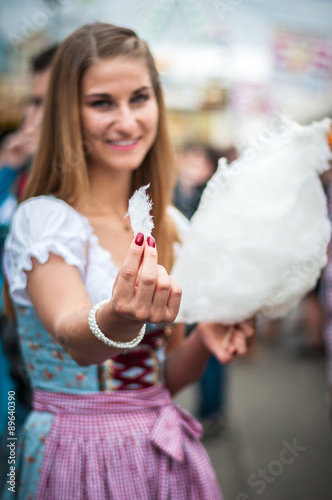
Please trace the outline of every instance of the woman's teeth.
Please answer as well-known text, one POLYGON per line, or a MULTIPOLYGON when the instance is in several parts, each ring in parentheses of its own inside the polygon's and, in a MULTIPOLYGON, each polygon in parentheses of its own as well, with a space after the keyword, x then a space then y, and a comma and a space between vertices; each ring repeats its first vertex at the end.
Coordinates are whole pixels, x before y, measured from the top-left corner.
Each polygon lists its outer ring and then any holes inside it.
POLYGON ((108 141, 110 144, 118 146, 129 146, 135 144, 137 141, 137 139, 133 140, 121 141, 108 141))

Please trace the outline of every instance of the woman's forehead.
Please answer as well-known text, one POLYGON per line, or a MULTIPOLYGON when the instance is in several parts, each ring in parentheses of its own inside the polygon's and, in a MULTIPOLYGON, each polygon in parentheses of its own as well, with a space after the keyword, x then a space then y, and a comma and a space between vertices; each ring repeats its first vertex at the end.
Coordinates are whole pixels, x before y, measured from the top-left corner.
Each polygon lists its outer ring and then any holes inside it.
POLYGON ((82 80, 82 92, 91 94, 96 93, 109 93, 121 91, 132 92, 142 87, 151 87, 151 79, 147 68, 142 60, 136 60, 123 57, 115 57, 117 58, 103 59, 99 60, 90 67, 84 74, 82 80))

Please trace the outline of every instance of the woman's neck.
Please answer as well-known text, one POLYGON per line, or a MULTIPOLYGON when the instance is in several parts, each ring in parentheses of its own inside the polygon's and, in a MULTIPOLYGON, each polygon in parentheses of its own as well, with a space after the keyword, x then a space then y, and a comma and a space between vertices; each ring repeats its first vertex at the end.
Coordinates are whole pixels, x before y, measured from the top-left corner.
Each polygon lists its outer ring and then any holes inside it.
POLYGON ((87 216, 99 216, 111 214, 123 217, 127 213, 128 205, 128 200, 131 194, 131 188, 132 172, 114 172, 114 171, 94 169, 93 172, 89 171, 89 193, 87 198, 79 203, 78 209, 87 216))

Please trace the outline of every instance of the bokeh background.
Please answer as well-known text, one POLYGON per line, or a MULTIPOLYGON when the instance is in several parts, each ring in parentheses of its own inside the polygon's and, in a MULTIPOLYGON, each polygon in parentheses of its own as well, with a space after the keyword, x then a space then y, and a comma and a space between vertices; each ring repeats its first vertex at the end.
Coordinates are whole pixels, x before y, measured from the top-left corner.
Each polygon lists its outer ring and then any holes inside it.
POLYGON ((175 144, 179 144, 195 137, 200 140, 224 147, 234 143, 239 148, 258 130, 279 112, 303 122, 331 114, 332 77, 332 2, 328 0, 161 0, 157 2, 152 0, 1 0, 0 25, 0 69, 1 77, 0 100, 0 117, 2 128, 13 127, 18 123, 27 87, 29 58, 48 44, 62 39, 82 24, 95 21, 104 21, 132 28, 151 45, 162 76, 175 144))
MULTIPOLYGON (((59 42, 80 25, 96 21, 108 22, 132 28, 150 44, 161 74, 174 146, 181 150, 187 143, 208 145, 219 150, 229 151, 235 148, 239 152, 249 145, 259 146, 267 142, 277 130, 284 116, 305 123, 332 115, 332 0, 29 0, 0 0, 0 138, 19 127, 29 90, 29 61, 33 55, 55 42, 59 42)), ((332 500, 332 449, 329 410, 330 395, 327 382, 324 349, 306 350, 310 323, 317 311, 311 314, 308 303, 295 310, 286 320, 261 329, 257 344, 246 358, 233 364, 227 371, 227 394, 222 431, 203 440, 218 475, 226 500, 332 500)), ((197 399, 197 388, 191 387, 178 396, 179 403, 195 413, 197 399)))

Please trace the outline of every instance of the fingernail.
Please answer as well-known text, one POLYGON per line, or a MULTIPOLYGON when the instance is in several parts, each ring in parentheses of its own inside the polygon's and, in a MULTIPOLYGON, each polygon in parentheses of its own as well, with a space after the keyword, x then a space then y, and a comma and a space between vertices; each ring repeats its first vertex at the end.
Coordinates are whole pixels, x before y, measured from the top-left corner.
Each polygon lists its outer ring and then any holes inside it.
POLYGON ((136 236, 135 240, 135 244, 139 246, 142 246, 144 241, 144 237, 143 233, 138 233, 136 236))
POLYGON ((155 248, 156 244, 155 243, 155 239, 151 236, 150 235, 147 239, 147 242, 148 246, 155 248))

